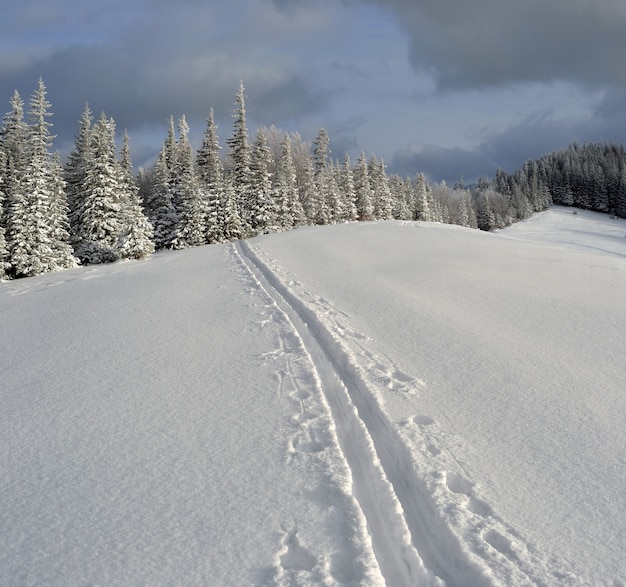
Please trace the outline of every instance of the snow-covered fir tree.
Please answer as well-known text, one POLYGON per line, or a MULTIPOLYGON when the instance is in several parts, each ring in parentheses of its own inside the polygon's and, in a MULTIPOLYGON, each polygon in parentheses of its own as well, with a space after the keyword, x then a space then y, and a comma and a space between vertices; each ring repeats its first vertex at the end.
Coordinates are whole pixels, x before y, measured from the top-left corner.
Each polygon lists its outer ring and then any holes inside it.
POLYGON ((178 127, 179 136, 176 146, 176 154, 174 167, 171 179, 171 186, 176 214, 175 234, 171 241, 171 248, 179 249, 202 245, 206 242, 206 203, 197 177, 193 159, 193 151, 188 137, 189 129, 185 116, 181 116, 178 127))
POLYGON ((75 135, 74 146, 67 159, 64 166, 64 177, 66 184, 66 191, 69 210, 70 232, 70 242, 75 246, 77 242, 78 216, 80 209, 80 204, 85 176, 87 158, 91 148, 91 127, 93 123, 93 118, 92 113, 88 104, 86 104, 79 122, 79 127, 75 135))
POLYGON ((233 185, 229 179, 225 179, 224 183, 223 200, 224 225, 223 229, 224 241, 238 240, 244 237, 244 228, 239 211, 237 199, 233 185))
POLYGON ((414 192, 415 202, 415 219, 423 221, 432 221, 432 203, 431 190, 423 173, 419 173, 416 179, 414 192))
POLYGON ((367 160, 364 152, 362 152, 358 159, 353 172, 354 185, 355 189, 357 214, 358 220, 363 221, 372 220, 374 211, 373 202, 373 194, 370 183, 369 177, 367 160))
POLYGON ((118 240, 119 253, 122 258, 129 259, 145 259, 154 252, 153 227, 144 213, 139 194, 139 188, 132 172, 132 163, 130 153, 129 136, 125 129, 123 136, 123 142, 120 157, 120 162, 124 200, 123 228, 118 240))
POLYGON ((301 202, 307 224, 315 224, 316 212, 319 206, 319 194, 315 182, 313 162, 309 153, 302 161, 302 170, 299 189, 300 202, 301 202))
POLYGON ((232 113, 234 120, 233 136, 226 140, 229 150, 229 158, 231 166, 229 175, 231 185, 235 191, 241 220, 246 234, 251 232, 251 224, 250 219, 252 207, 250 189, 250 162, 251 152, 248 140, 248 132, 246 120, 245 95, 243 82, 240 83, 235 102, 235 108, 232 113))
POLYGON ((352 168, 349 154, 346 153, 338 173, 338 188, 342 197, 342 205, 341 210, 337 218, 337 222, 349 222, 357 220, 356 196, 352 168))
POLYGON ((276 231, 277 213, 273 193, 270 169, 274 166, 271 153, 263 127, 257 131, 250 158, 248 196, 246 210, 251 236, 276 231))
POLYGON ((318 133, 313 143, 314 168, 316 176, 320 174, 327 166, 329 162, 330 151, 329 146, 329 136, 327 132, 323 127, 318 132, 318 133))
POLYGON ((370 160, 368 169, 373 195, 373 213, 375 218, 382 220, 387 220, 392 218, 392 201, 391 192, 389 188, 388 178, 385 169, 384 162, 379 160, 373 155, 370 160))
POLYGON ((114 261, 120 259, 119 240, 125 229, 125 202, 126 196, 123 173, 116 156, 115 137, 115 122, 102 113, 92 130, 92 138, 85 166, 85 175, 80 202, 77 213, 77 241, 75 247, 76 254, 84 264, 94 264, 114 261))
POLYGON ((410 181, 397 175, 392 175, 389 179, 389 186, 392 196, 392 217, 397 220, 413 220, 412 210, 413 196, 412 187, 410 181))
POLYGON ((0 265, 1 263, 0 273, 3 279, 10 276, 10 257, 6 234, 10 204, 21 192, 23 185, 23 177, 26 170, 26 150, 28 129, 24 119, 24 105, 19 93, 15 91, 10 101, 11 111, 4 116, 2 127, 0 131, 0 232, 0 265))
POLYGON ((222 202, 223 198, 223 166, 221 161, 219 139, 215 122, 213 109, 211 108, 201 147, 197 153, 196 162, 200 184, 205 193, 206 207, 206 243, 221 242, 224 238, 224 218, 222 202))
POLYGON ((300 201, 297 185, 296 172, 292 154, 291 141, 289 134, 285 133, 283 139, 280 144, 280 155, 277 167, 276 190, 276 195, 278 218, 278 225, 281 230, 286 230, 305 225, 307 222, 303 206, 300 201))
POLYGON ((173 179, 175 171, 176 155, 176 141, 173 117, 170 116, 167 137, 161 147, 154 166, 154 173, 151 191, 146 203, 149 218, 154 230, 154 241, 157 249, 172 248, 172 243, 176 236, 176 230, 178 226, 178 215, 173 188, 173 179))
POLYGON ((74 267, 77 263, 69 243, 67 212, 65 200, 64 185, 58 160, 50 151, 54 137, 50 133, 51 124, 46 119, 51 116, 50 104, 47 100, 45 84, 40 77, 37 90, 33 93, 30 103, 30 113, 31 123, 28 127, 27 140, 23 152, 24 157, 18 165, 22 168, 15 177, 18 182, 15 191, 10 196, 7 218, 7 242, 13 270, 16 276, 27 276, 74 267))

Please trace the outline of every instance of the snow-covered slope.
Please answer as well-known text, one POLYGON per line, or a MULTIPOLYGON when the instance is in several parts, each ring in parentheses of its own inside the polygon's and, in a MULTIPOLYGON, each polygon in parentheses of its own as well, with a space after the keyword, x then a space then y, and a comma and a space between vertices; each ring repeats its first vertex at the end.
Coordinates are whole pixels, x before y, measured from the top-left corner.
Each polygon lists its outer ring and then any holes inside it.
POLYGON ((435 224, 387 222, 308 228, 240 243, 157 254, 147 261, 98 266, 0 284, 0 402, 0 585, 438 585, 617 585, 626 583, 625 427, 626 223, 593 214, 556 208, 495 234, 435 224))

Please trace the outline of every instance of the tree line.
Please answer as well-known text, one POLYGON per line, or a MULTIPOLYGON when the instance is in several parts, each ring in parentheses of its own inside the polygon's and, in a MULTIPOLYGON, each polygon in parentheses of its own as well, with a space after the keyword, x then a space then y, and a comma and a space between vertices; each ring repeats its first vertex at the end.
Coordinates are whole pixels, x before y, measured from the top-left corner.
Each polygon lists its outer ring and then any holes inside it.
POLYGON ((102 113, 96 121, 87 104, 79 121, 73 149, 63 163, 52 150, 51 111, 42 79, 29 102, 28 123, 24 119, 24 103, 16 90, 0 130, 0 279, 23 277, 89 264, 146 258, 156 250, 184 248, 239 239, 316 224, 389 219, 444 222, 485 230, 498 229, 548 207, 553 201, 625 215, 624 148, 576 146, 532 162, 511 174, 498 169, 492 182, 482 178, 475 186, 466 187, 460 182, 450 189, 444 182, 431 184, 421 172, 412 178, 388 174, 383 160, 362 153, 354 164, 346 153, 341 160, 331 158, 329 134, 322 127, 311 145, 297 134, 284 133, 275 127, 259 128, 251 140, 247 129, 244 85, 240 84, 234 104, 232 134, 226 141, 227 153, 223 156, 212 109, 209 114, 201 145, 195 153, 189 139, 189 127, 184 115, 176 122, 170 116, 168 131, 152 168, 133 173, 128 134, 124 131, 121 149, 117 151, 115 121, 102 113))

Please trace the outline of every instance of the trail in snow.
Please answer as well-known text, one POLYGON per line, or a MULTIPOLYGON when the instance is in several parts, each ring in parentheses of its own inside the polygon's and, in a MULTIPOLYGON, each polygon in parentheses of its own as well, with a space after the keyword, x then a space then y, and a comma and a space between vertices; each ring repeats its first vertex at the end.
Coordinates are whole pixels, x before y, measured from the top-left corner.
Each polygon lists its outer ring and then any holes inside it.
MULTIPOLYGON (((374 465, 380 465, 383 480, 390 485, 392 508, 402 519, 387 523, 409 531, 409 538, 426 567, 449 586, 474 585, 545 585, 557 580, 568 585, 572 579, 556 560, 549 563, 493 512, 490 505, 476 495, 473 482, 466 478, 462 467, 448 450, 441 447, 436 432, 437 424, 431 417, 420 415, 394 424, 386 414, 369 372, 375 371, 375 380, 384 381, 386 389, 405 388, 408 378, 391 363, 366 350, 358 333, 341 327, 339 337, 332 317, 326 321, 328 303, 324 300, 306 304, 303 299, 316 297, 305 292, 293 293, 246 242, 237 245, 249 268, 286 313, 301 337, 319 373, 324 374, 323 385, 327 400, 331 407, 344 452, 354 474, 354 493, 363 508, 377 553, 377 544, 386 543, 388 539, 378 534, 389 530, 375 523, 381 503, 372 503, 371 489, 372 475, 359 474, 358 458, 369 458, 374 465), (366 452, 359 443, 354 456, 355 440, 348 433, 357 420, 372 447, 366 452), (360 350, 361 360, 347 349, 353 345, 360 350), (359 363, 365 359, 365 370, 359 363), (342 385, 332 384, 333 379, 342 385), (392 382, 397 373, 398 381, 392 382)), ((388 577, 389 569, 382 573, 388 577)))
POLYGON ((412 544, 401 507, 376 454, 368 428, 359 415, 342 375, 336 368, 316 333, 315 325, 304 318, 270 272, 251 251, 247 244, 239 242, 237 246, 242 261, 285 315, 309 356, 332 414, 339 443, 352 473, 353 492, 366 519, 376 556, 387 585, 401 586, 442 584, 425 569, 420 557, 412 544))

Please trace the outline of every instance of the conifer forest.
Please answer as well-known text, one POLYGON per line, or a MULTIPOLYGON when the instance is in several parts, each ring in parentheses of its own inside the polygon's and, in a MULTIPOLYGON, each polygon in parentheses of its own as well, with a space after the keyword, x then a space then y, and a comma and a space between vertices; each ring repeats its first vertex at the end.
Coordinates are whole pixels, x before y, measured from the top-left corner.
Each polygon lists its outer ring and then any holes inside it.
POLYGON ((574 144, 526 163, 511 174, 499 168, 492 179, 482 178, 474 185, 431 183, 422 172, 406 178, 388 173, 383 160, 362 152, 355 162, 346 154, 335 159, 327 131, 321 128, 311 145, 296 133, 284 133, 275 127, 259 128, 252 138, 247 129, 244 85, 240 84, 234 103, 232 132, 222 148, 211 109, 200 148, 193 150, 185 117, 170 118, 167 132, 153 167, 134 171, 127 132, 122 133, 121 148, 117 149, 115 121, 103 113, 96 119, 86 105, 77 127, 73 149, 63 160, 53 149, 52 110, 41 78, 27 106, 15 90, 0 130, 0 279, 21 278, 83 265, 111 262, 121 259, 143 259, 160 249, 179 249, 252 237, 302 226, 373 220, 416 220, 449 223, 484 230, 502 228, 557 203, 626 218, 626 153, 622 144, 574 144))

